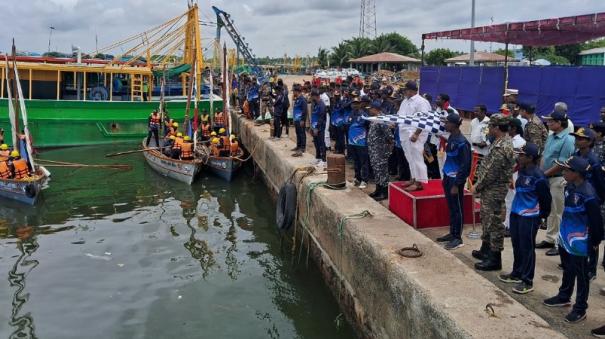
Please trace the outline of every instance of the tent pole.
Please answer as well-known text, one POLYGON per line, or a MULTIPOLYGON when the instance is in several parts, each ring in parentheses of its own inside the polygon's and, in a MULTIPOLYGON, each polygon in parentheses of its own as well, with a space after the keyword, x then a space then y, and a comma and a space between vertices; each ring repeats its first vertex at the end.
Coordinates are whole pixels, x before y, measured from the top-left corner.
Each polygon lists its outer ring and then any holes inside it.
POLYGON ((424 35, 422 36, 421 53, 421 66, 424 66, 424 60, 425 42, 424 35))
POLYGON ((508 87, 508 78, 509 74, 508 69, 508 54, 509 48, 508 50, 509 45, 507 41, 505 44, 505 56, 504 65, 505 71, 504 86, 504 90, 505 92, 508 87))

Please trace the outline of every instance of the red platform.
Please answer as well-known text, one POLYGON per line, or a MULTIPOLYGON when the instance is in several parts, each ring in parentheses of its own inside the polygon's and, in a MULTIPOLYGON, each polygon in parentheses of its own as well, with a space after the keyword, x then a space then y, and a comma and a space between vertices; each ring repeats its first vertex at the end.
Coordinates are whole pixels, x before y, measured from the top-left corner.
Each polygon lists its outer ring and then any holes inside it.
MULTIPOLYGON (((402 186, 403 182, 392 182, 389 186, 389 209, 407 223, 415 228, 449 227, 449 210, 445 198, 441 180, 430 180, 421 191, 409 192, 405 191, 402 186)), ((472 209, 472 196, 470 192, 465 189, 463 205, 464 213, 464 224, 473 224, 472 209)), ((475 223, 480 223, 479 214, 479 203, 475 203, 475 223)))

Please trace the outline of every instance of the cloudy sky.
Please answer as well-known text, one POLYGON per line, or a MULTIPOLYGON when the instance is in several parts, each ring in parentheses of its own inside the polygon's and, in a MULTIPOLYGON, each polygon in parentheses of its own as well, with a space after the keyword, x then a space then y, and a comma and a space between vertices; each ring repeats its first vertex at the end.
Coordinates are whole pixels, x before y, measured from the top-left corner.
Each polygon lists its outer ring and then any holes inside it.
MULTIPOLYGON (((52 50, 70 51, 71 44, 81 46, 83 50, 91 52, 95 50, 95 34, 98 38, 99 48, 164 22, 186 10, 187 0, 2 0, 0 40, 0 51, 9 51, 11 38, 15 38, 19 50, 44 52, 48 49, 49 25, 54 27, 51 44, 52 50)), ((229 13, 257 56, 316 55, 318 47, 332 47, 342 40, 357 35, 359 28, 359 0, 212 0, 201 4, 201 19, 205 21, 216 21, 210 6, 214 5, 229 13)), ((471 0, 376 0, 376 9, 378 32, 397 32, 407 36, 419 46, 421 33, 466 27, 470 25, 471 0)), ((605 0, 571 0, 563 1, 541 0, 510 0, 504 1, 476 0, 477 25, 490 24, 491 20, 498 23, 601 12, 605 11, 605 0)), ((429 41, 427 49, 446 47, 461 50, 468 50, 468 43, 451 41, 429 41)), ((215 32, 214 27, 203 27, 203 44, 208 45, 215 32)), ((479 44, 477 50, 490 50, 490 44, 479 44)), ((498 49, 501 45, 493 44, 492 49, 498 49)))

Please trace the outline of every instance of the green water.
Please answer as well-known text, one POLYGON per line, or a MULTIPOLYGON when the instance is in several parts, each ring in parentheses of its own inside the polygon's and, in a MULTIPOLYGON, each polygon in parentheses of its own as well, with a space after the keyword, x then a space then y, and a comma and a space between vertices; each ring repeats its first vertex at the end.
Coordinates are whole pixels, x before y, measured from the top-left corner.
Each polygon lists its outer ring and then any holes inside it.
POLYGON ((142 155, 105 159, 103 154, 136 148, 136 144, 53 150, 39 155, 47 159, 93 163, 127 163, 133 165, 132 171, 51 168, 52 178, 39 204, 32 208, 0 199, 0 338, 325 338, 353 338, 354 334, 348 325, 336 320, 340 312, 331 294, 312 265, 307 269, 303 263, 292 266, 288 249, 281 250, 274 223, 274 205, 262 183, 253 181, 249 172, 243 171, 231 185, 205 174, 191 187, 159 176, 144 164, 142 155))

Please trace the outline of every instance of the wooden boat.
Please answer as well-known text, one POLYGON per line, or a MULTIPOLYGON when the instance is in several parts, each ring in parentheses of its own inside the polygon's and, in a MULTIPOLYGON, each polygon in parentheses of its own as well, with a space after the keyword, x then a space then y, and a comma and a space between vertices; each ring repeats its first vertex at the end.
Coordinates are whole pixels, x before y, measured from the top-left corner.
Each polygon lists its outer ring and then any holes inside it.
POLYGON ((42 187, 44 182, 47 178, 45 174, 42 170, 38 170, 36 174, 24 180, 4 179, 0 179, 0 197, 6 198, 21 202, 30 205, 35 205, 41 193, 42 187))
MULTIPOLYGON (((166 156, 158 150, 151 150, 143 152, 144 156, 149 166, 162 175, 182 182, 191 185, 203 167, 203 162, 201 159, 187 160, 183 160, 173 159, 166 156)), ((146 138, 144 138, 142 144, 143 148, 147 148, 146 143, 146 138)), ((154 139, 150 143, 152 148, 156 147, 154 139)))
POLYGON ((243 150, 240 148, 236 156, 230 156, 222 157, 210 156, 206 165, 209 170, 218 176, 229 182, 232 180, 236 172, 242 167, 242 163, 241 159, 244 154, 243 150))

